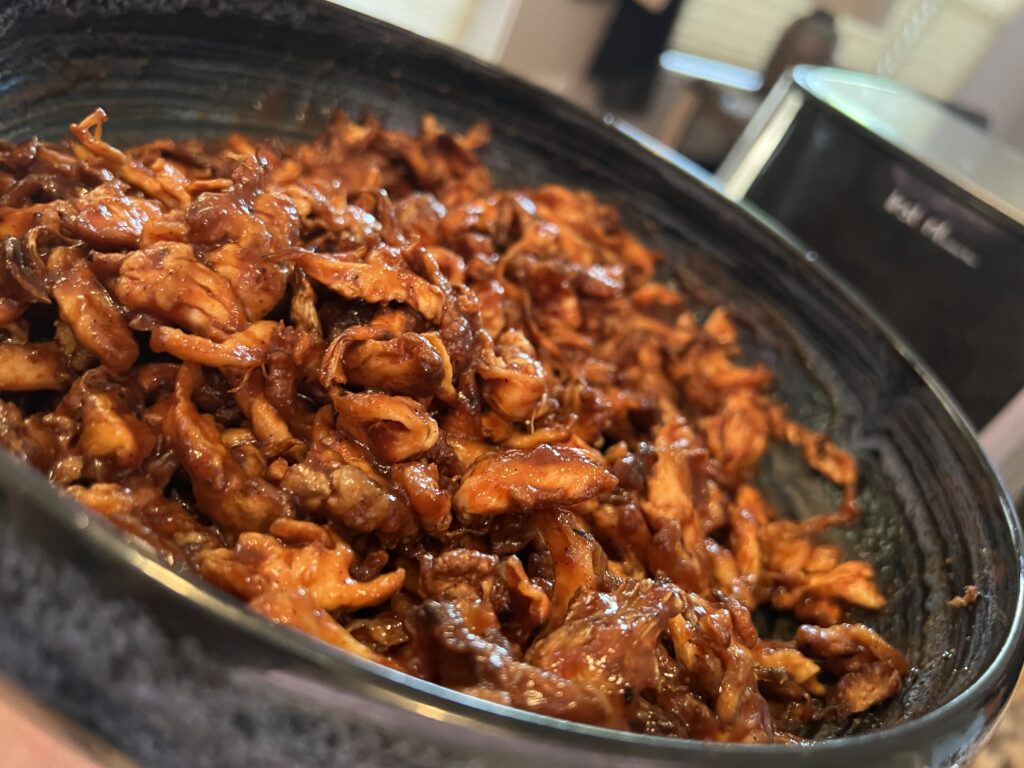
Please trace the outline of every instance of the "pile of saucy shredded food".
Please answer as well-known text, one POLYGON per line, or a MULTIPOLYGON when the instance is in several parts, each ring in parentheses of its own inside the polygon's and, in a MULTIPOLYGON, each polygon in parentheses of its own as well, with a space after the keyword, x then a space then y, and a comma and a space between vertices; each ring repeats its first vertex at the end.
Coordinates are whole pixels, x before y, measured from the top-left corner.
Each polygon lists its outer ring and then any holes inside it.
POLYGON ((872 567, 815 540, 822 530, 855 517, 855 461, 826 437, 792 421, 770 394, 771 371, 738 363, 737 331, 725 308, 698 314, 677 290, 652 280, 659 256, 622 228, 616 210, 585 193, 557 186, 499 191, 474 152, 489 138, 484 125, 453 135, 427 116, 417 136, 339 117, 319 140, 295 146, 231 136, 216 147, 195 141, 156 141, 123 151, 102 140, 102 110, 72 126, 68 144, 0 144, 0 441, 80 502, 247 603, 255 612, 373 661, 481 698, 558 718, 651 734, 729 741, 789 742, 816 722, 849 717, 895 695, 909 669, 903 656, 869 627, 844 622, 849 610, 883 607, 872 567), (814 470, 842 489, 843 505, 800 523, 779 515, 757 490, 756 466, 770 440, 796 445, 814 470), (761 638, 750 615, 758 607, 796 617, 791 637, 761 638))

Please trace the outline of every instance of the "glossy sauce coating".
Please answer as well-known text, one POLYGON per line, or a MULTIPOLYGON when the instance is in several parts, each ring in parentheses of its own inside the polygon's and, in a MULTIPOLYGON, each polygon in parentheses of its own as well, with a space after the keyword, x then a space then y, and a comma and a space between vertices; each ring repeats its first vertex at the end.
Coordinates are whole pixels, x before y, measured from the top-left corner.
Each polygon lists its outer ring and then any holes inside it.
POLYGON ((417 137, 340 116, 320 139, 295 146, 231 136, 220 146, 158 140, 123 152, 104 141, 102 110, 72 126, 68 144, 0 145, 0 442, 69 493, 173 562, 195 570, 266 617, 377 662, 491 701, 561 718, 650 734, 733 741, 790 742, 809 723, 863 711, 896 694, 909 668, 904 657, 867 626, 845 623, 850 610, 884 606, 871 566, 816 540, 817 533, 856 516, 856 462, 827 438, 791 421, 771 393, 771 370, 739 363, 738 333, 726 307, 704 312, 672 287, 652 281, 659 256, 622 227, 617 212, 585 192, 558 187, 495 190, 475 151, 488 140, 485 126, 450 134, 428 115, 417 137), (771 440, 794 444, 812 467, 842 490, 842 505, 798 524, 771 507, 757 489, 757 464, 771 440), (789 612, 801 624, 791 637, 760 638, 751 611, 789 612))

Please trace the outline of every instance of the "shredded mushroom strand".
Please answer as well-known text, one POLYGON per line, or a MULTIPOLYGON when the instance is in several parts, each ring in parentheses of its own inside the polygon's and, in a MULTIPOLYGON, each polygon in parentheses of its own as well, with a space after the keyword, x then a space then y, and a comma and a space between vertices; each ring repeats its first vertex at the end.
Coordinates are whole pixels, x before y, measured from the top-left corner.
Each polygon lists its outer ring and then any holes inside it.
POLYGON ((496 190, 476 153, 490 135, 483 125, 457 135, 427 115, 418 136, 339 116, 319 140, 293 146, 231 136, 223 144, 159 141, 121 151, 103 139, 106 114, 99 110, 72 127, 69 144, 0 144, 0 444, 44 472, 58 486, 170 560, 185 563, 262 615, 368 659, 482 698, 556 717, 650 734, 730 741, 791 742, 823 719, 850 717, 895 695, 909 669, 905 658, 877 633, 848 619, 852 609, 876 611, 886 604, 871 566, 815 539, 820 530, 856 518, 857 463, 827 437, 792 421, 771 393, 772 371, 740 362, 739 334, 725 306, 706 314, 671 286, 652 282, 659 257, 622 226, 618 212, 587 193, 552 185, 534 189, 496 190), (843 496, 840 508, 797 523, 773 508, 757 488, 759 461, 772 440, 790 444, 843 496), (787 637, 761 637, 750 612, 788 613, 802 625, 787 637))

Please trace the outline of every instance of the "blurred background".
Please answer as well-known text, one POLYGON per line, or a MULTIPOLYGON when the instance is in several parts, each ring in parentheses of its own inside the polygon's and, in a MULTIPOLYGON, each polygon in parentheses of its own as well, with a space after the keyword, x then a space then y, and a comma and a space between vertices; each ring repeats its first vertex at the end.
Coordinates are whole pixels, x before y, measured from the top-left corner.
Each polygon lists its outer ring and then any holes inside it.
POLYGON ((886 76, 962 109, 1007 143, 1024 149, 1024 91, 1016 76, 1024 72, 1024 0, 606 0, 335 0, 342 4, 469 52, 590 108, 615 113, 710 168, 716 167, 783 68, 796 63, 826 64, 886 76))

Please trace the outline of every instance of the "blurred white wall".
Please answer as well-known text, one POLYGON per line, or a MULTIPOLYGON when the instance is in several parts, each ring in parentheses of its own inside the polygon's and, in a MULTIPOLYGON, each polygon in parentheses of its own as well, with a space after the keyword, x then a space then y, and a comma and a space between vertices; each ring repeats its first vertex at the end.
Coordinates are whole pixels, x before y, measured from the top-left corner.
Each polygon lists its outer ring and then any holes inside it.
MULTIPOLYGON (((460 46, 471 18, 480 0, 330 0, 335 3, 405 28, 416 33, 453 46, 460 46)), ((497 0, 503 3, 516 0, 497 0)))
POLYGON ((990 121, 990 129, 995 135, 1024 150, 1024 10, 1000 31, 994 43, 966 82, 957 97, 957 101, 987 115, 990 121))
POLYGON ((510 26, 504 48, 493 57, 494 63, 544 87, 582 103, 589 102, 588 94, 584 93, 586 75, 617 7, 615 0, 517 0, 519 6, 510 26))
POLYGON ((416 33, 459 48, 586 106, 594 105, 593 94, 585 81, 598 47, 618 5, 617 0, 330 0, 336 3, 404 27, 416 33))

